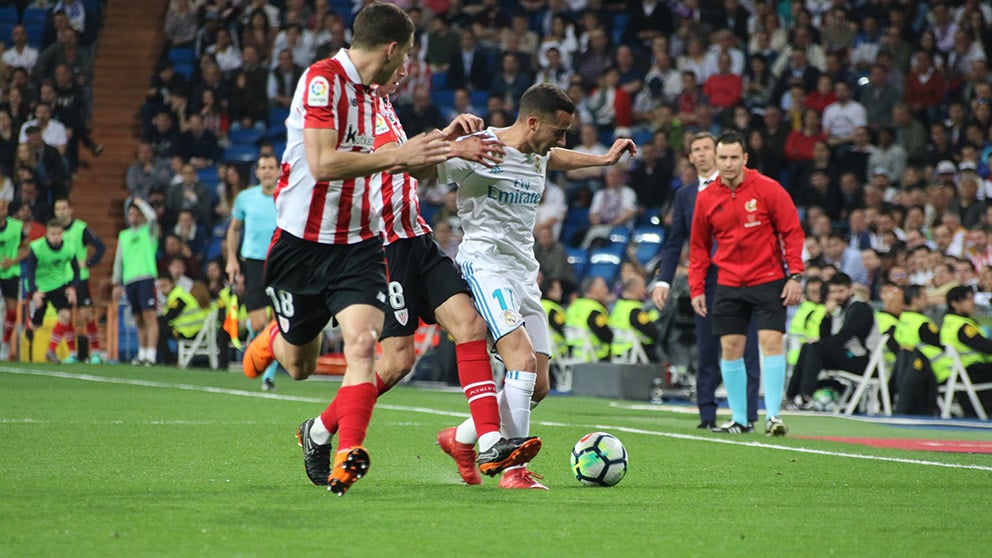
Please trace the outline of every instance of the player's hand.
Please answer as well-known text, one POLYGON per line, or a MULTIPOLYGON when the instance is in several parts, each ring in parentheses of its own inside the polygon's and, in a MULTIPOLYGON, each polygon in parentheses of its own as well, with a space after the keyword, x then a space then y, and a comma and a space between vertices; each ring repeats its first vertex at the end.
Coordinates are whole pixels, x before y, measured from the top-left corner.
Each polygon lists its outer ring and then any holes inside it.
POLYGON ((240 274, 240 267, 238 261, 232 258, 227 261, 226 267, 226 272, 229 282, 233 283, 236 281, 236 277, 240 274))
POLYGON ((44 301, 44 297, 41 291, 36 291, 32 296, 32 302, 36 308, 40 307, 44 301))
POLYGON ((452 144, 453 156, 459 158, 469 161, 477 162, 487 167, 491 167, 501 163, 505 152, 502 143, 498 139, 490 137, 470 136, 452 144))
POLYGON ((14 262, 12 259, 8 258, 3 258, 0 262, 0 269, 6 270, 9 269, 14 262))
POLYGON ((67 287, 65 291, 67 300, 70 305, 76 305, 77 301, 76 296, 76 292, 74 287, 67 287))
POLYGON ((783 288, 781 295, 784 306, 792 306, 798 304, 801 300, 803 294, 802 287, 799 281, 793 280, 787 280, 783 288))
POLYGON ((707 315, 706 298, 706 294, 701 294, 691 299, 691 305, 696 314, 700 316, 705 318, 707 315))
POLYGON ((119 301, 122 295, 122 288, 119 286, 114 286, 112 289, 111 299, 115 301, 119 301))
POLYGON ((669 293, 669 288, 662 285, 656 285, 652 293, 652 299, 654 303, 659 310, 663 309, 669 293))
POLYGON ((405 170, 422 167, 434 166, 450 158, 452 153, 452 142, 448 141, 439 130, 435 130, 417 135, 406 142, 397 149, 398 160, 401 167, 405 170))
POLYGON ((631 157, 636 157, 637 153, 637 148, 632 139, 626 138, 620 138, 615 140, 615 141, 606 155, 609 164, 616 164, 625 153, 629 153, 631 157))
POLYGON ((484 129, 484 119, 473 114, 465 113, 457 116, 441 133, 449 140, 453 140, 459 137, 475 133, 484 129))

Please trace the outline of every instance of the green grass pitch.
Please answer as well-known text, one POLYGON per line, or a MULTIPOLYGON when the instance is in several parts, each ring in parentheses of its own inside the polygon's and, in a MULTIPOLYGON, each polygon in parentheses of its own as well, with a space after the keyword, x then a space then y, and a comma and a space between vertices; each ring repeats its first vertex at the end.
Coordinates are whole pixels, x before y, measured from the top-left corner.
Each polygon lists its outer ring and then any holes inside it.
POLYGON ((380 399, 365 443, 372 457, 372 471, 340 499, 307 482, 294 436, 297 423, 322 411, 338 386, 330 381, 293 382, 280 375, 275 394, 260 393, 258 384, 234 373, 121 366, 0 365, 0 557, 197 556, 708 556, 989 556, 992 509, 992 456, 880 449, 796 437, 811 435, 988 440, 991 431, 893 427, 827 416, 787 416, 791 436, 776 440, 757 434, 729 438, 696 430, 696 416, 603 399, 552 396, 534 412, 532 433, 542 436, 545 446, 530 468, 543 475, 550 491, 505 491, 491 478, 478 488, 461 485, 451 460, 433 444, 438 429, 460 422, 467 408, 462 394, 401 386, 380 399), (581 435, 594 430, 610 431, 626 443, 631 465, 624 482, 611 489, 581 487, 569 474, 570 447, 581 435))

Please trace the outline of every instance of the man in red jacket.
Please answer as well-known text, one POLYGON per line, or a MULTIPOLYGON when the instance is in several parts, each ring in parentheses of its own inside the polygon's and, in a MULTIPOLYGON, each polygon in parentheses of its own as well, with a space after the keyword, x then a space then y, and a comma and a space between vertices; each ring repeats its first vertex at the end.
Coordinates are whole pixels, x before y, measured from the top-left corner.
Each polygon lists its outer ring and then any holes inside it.
POLYGON ((717 143, 716 156, 720 178, 698 194, 690 239, 690 261, 689 280, 692 308, 702 317, 707 313, 704 289, 705 275, 712 261, 719 269, 713 307, 712 332, 721 339, 721 371, 733 419, 713 431, 734 434, 753 432, 753 426, 747 422, 746 377, 743 356, 747 326, 753 315, 757 323, 759 344, 763 355, 762 368, 764 376, 767 435, 782 436, 789 430, 779 416, 785 378, 783 339, 786 323, 786 306, 797 304, 801 300, 803 263, 801 257, 804 239, 796 208, 786 190, 776 181, 746 167, 747 159, 743 137, 734 131, 721 136, 717 143))

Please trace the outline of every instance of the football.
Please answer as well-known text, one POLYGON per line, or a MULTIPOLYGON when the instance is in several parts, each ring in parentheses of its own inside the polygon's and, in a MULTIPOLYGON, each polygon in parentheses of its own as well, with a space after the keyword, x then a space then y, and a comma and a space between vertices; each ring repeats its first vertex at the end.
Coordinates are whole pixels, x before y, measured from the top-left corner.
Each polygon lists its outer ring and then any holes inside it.
POLYGON ((836 412, 838 409, 840 394, 834 388, 820 388, 813 393, 811 401, 813 410, 824 412, 836 412))
POLYGON ((592 432, 582 437, 573 447, 570 459, 571 471, 582 485, 607 487, 616 485, 625 477, 628 467, 628 459, 626 449, 620 440, 611 434, 600 432, 592 432))

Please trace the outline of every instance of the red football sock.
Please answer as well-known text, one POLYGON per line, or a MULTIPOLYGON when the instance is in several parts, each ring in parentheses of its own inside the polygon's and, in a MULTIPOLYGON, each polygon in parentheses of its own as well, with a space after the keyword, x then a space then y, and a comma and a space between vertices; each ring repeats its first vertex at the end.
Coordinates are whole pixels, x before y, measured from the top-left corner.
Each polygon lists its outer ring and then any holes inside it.
POLYGON ((65 326, 64 338, 66 342, 68 348, 70 352, 75 353, 76 351, 76 335, 73 323, 71 323, 65 326))
POLYGON ((500 430, 500 420, 495 385, 485 339, 457 344, 455 348, 457 361, 459 380, 469 404, 470 411, 478 436, 500 430))
POLYGON ((85 327, 90 349, 95 351, 100 349, 99 332, 96 320, 93 320, 86 323, 85 327))
POLYGON ((48 351, 54 352, 56 348, 61 341, 66 330, 66 326, 58 321, 52 330, 48 351))
POLYGON ((2 338, 4 344, 9 343, 15 326, 16 318, 16 310, 8 308, 5 313, 3 329, 3 336, 2 338))
POLYGON ((376 388, 370 382, 343 387, 339 389, 336 399, 337 420, 339 426, 338 433, 338 451, 359 446, 363 443, 376 399, 376 388))
MULTIPOLYGON (((337 399, 336 397, 319 417, 324 424, 326 429, 333 435, 337 433, 339 426, 337 412, 337 399)), ((377 397, 389 390, 391 386, 386 385, 377 372, 375 376, 377 393, 377 397)))

